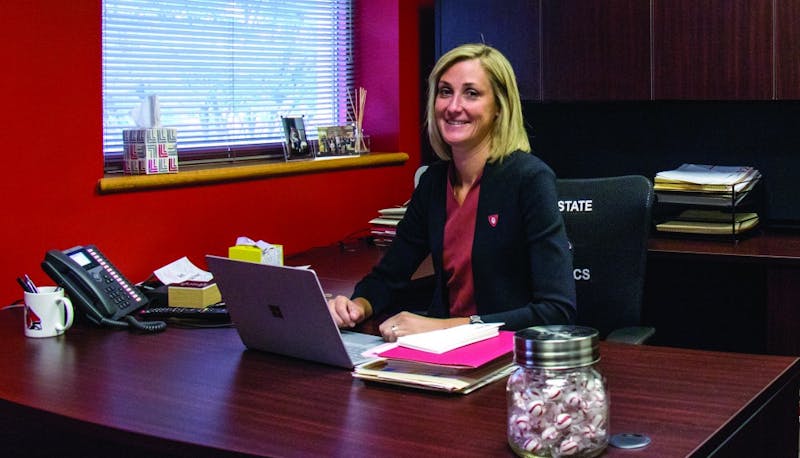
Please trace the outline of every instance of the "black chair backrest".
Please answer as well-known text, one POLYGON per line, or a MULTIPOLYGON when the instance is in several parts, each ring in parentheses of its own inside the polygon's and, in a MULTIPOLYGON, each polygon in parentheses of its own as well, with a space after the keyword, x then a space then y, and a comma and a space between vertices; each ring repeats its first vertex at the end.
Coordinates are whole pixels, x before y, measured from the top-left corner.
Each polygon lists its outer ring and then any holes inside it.
POLYGON ((577 297, 578 324, 598 329, 603 339, 614 329, 640 325, 648 241, 654 197, 652 184, 646 177, 637 175, 579 179, 557 179, 557 189, 560 208, 572 248, 577 297))

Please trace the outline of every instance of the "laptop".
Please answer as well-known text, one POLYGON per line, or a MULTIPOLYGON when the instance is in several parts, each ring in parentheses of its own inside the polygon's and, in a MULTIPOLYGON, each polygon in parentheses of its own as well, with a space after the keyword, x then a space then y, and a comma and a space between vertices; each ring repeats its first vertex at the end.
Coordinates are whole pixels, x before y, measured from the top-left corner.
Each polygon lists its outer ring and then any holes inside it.
POLYGON ((271 265, 207 255, 207 264, 218 286, 232 321, 244 345, 249 348, 350 369, 375 358, 362 356, 363 352, 385 342, 381 337, 339 329, 330 314, 325 296, 315 272, 309 269, 271 265))

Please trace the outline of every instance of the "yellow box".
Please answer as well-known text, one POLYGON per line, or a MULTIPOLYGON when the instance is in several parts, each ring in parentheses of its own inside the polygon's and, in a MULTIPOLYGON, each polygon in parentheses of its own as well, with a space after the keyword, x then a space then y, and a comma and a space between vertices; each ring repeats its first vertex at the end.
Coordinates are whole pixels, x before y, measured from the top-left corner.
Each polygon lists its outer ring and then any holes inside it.
POLYGON ((262 250, 260 247, 248 245, 237 245, 229 247, 229 258, 254 262, 272 265, 283 265, 284 261, 283 250, 283 245, 270 244, 267 248, 262 250))
POLYGON ((262 263, 262 253, 261 249, 255 246, 239 245, 229 247, 229 258, 234 259, 254 262, 258 263, 262 263))

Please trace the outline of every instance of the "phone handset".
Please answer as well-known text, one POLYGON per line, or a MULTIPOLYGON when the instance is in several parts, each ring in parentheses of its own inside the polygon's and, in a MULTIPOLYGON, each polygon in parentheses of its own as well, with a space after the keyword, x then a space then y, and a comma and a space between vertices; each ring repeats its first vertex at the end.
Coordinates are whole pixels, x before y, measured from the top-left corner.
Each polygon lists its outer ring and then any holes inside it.
POLYGON ((85 313, 88 319, 98 325, 120 328, 130 328, 146 332, 157 332, 167 328, 164 322, 140 322, 129 314, 149 303, 147 297, 135 286, 128 281, 94 245, 74 247, 65 251, 49 250, 46 254, 41 267, 55 282, 64 288, 77 307, 85 313))

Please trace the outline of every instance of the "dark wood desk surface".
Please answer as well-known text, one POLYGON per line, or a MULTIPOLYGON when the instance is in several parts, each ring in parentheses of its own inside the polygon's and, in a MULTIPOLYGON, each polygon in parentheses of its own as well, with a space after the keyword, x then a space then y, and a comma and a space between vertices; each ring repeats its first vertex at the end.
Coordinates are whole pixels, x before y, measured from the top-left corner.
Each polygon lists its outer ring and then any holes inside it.
MULTIPOLYGON (((0 363, 0 421, 6 434, 1 451, 30 451, 49 446, 60 453, 96 454, 120 450, 121 456, 154 455, 189 456, 235 454, 279 456, 512 456, 505 437, 506 407, 504 383, 499 382, 464 397, 366 384, 352 378, 348 371, 244 349, 233 328, 193 330, 172 328, 158 335, 141 335, 77 325, 61 338, 31 339, 23 336, 21 309, 0 311, 0 341, 4 345, 0 363)), ((601 369, 607 378, 611 399, 611 432, 638 432, 648 434, 654 442, 640 454, 609 448, 604 456, 705 456, 723 444, 734 449, 733 456, 748 456, 798 456, 798 358, 735 354, 603 343, 601 369)))
POLYGON ((763 263, 800 265, 800 236, 794 233, 771 231, 764 230, 735 242, 728 239, 709 239, 670 237, 654 233, 649 240, 648 251, 651 256, 690 257, 698 257, 758 262, 763 263))

